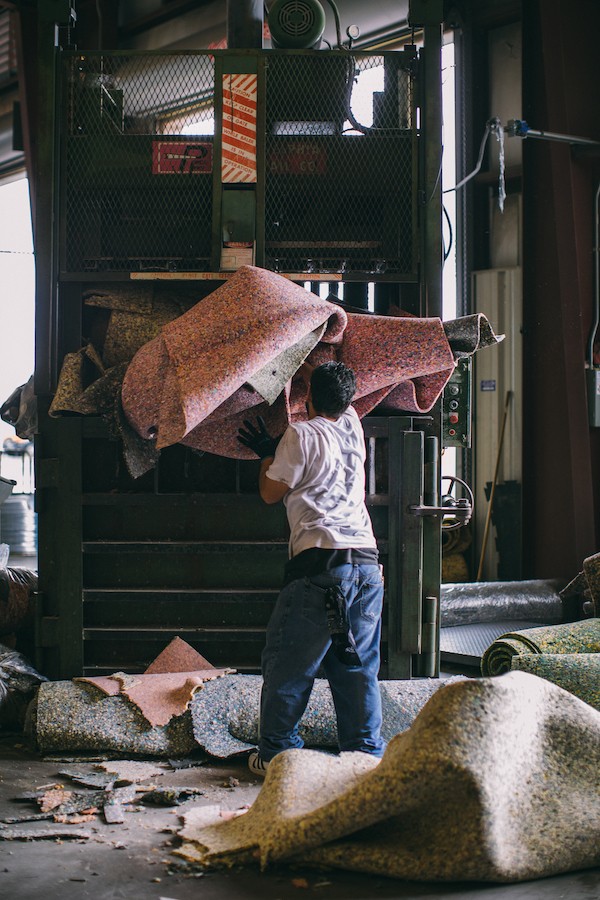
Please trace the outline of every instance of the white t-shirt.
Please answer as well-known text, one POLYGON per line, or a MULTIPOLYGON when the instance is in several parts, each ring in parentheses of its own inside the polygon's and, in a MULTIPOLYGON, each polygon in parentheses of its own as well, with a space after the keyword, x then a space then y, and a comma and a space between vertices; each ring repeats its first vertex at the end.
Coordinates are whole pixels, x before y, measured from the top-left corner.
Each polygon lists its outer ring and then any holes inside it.
POLYGON ((294 557, 305 550, 316 547, 328 549, 345 548, 376 548, 376 542, 365 502, 365 446, 363 430, 358 415, 350 406, 343 415, 335 421, 319 416, 308 421, 289 425, 277 448, 274 460, 266 473, 268 478, 288 485, 290 490, 283 499, 287 512, 291 532, 290 543, 290 557, 294 557))

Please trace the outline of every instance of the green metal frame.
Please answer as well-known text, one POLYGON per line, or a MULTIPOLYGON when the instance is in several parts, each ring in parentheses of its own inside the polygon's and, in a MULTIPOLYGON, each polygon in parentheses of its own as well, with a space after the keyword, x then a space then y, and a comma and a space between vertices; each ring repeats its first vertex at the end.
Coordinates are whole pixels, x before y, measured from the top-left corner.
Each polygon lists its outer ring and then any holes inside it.
MULTIPOLYGON (((36 172, 36 256, 37 260, 36 381, 41 428, 36 440, 36 495, 39 541, 39 586, 37 626, 38 666, 48 677, 61 678, 128 667, 139 671, 174 634, 181 634, 214 661, 255 672, 266 620, 275 595, 287 545, 283 510, 267 514, 247 486, 257 473, 248 463, 237 463, 229 494, 159 491, 159 476, 150 484, 89 489, 89 447, 97 444, 98 464, 106 467, 113 451, 103 425, 95 420, 51 419, 46 415, 63 355, 79 347, 81 339, 81 296, 86 282, 103 280, 97 273, 59 272, 59 248, 67 235, 61 217, 60 149, 62 96, 56 74, 61 51, 54 46, 54 24, 40 8, 39 85, 39 155, 36 172), (260 519, 263 535, 246 539, 242 532, 260 519), (151 524, 158 522, 167 530, 152 536, 151 524), (208 522, 210 537, 201 537, 208 522)), ((439 644, 440 520, 412 515, 411 505, 437 505, 439 487, 440 407, 427 417, 397 416, 364 420, 368 440, 382 440, 387 455, 386 490, 370 492, 369 500, 386 569, 386 621, 383 677, 404 679, 439 673, 439 644)), ((439 315, 441 300, 440 109, 439 28, 426 25, 422 72, 422 123, 419 198, 420 266, 409 278, 420 285, 423 314, 439 315)), ((220 243, 220 197, 223 189, 215 165, 214 182, 212 264, 217 265, 220 243)), ((264 183, 256 191, 257 217, 265 216, 264 183)), ((395 281, 384 273, 380 276, 353 274, 352 281, 395 281)), ((264 240, 257 234, 257 264, 264 260, 264 240)), ((221 72, 227 54, 216 50, 216 73, 221 72)), ((267 56, 259 54, 258 75, 262 84, 267 56)), ((264 133, 265 109, 258 107, 259 135, 264 133)), ((128 273, 106 273, 105 280, 122 281, 128 273)), ((264 166, 264 138, 258 140, 259 165, 264 166)), ((245 60, 246 54, 236 50, 234 58, 245 60)))

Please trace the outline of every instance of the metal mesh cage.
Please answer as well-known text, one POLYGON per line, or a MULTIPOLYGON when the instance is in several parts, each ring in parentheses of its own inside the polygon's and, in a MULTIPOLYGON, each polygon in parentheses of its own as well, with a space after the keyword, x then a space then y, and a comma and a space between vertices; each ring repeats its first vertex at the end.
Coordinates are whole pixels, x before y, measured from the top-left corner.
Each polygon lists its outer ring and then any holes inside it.
POLYGON ((63 159, 64 210, 66 234, 63 264, 65 271, 109 271, 155 269, 207 270, 210 261, 212 225, 212 187, 214 108, 214 59, 207 54, 151 55, 136 56, 91 54, 66 59, 67 121, 63 159))
POLYGON ((415 140, 413 121, 411 76, 403 67, 403 54, 355 55, 339 52, 292 52, 268 58, 266 97, 266 126, 265 250, 267 267, 280 271, 389 274, 408 274, 415 272, 415 140))
POLYGON ((221 265, 217 250, 225 199, 242 199, 237 185, 225 184, 221 158, 222 84, 228 73, 240 71, 258 73, 258 123, 265 133, 257 133, 255 188, 258 219, 255 233, 258 264, 279 272, 341 273, 414 280, 416 271, 416 135, 410 54, 403 52, 362 55, 339 51, 209 51, 196 53, 117 53, 65 54, 63 61, 63 118, 61 158, 61 267, 64 272, 213 271, 221 265))

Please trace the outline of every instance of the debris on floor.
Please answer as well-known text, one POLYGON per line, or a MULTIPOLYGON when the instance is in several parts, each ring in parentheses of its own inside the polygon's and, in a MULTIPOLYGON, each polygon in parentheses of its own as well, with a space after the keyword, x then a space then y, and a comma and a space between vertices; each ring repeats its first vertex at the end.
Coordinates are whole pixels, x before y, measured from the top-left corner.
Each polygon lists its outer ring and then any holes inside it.
MULTIPOLYGON (((26 840, 49 839, 63 834, 63 830, 57 831, 55 825, 101 824, 120 825, 124 823, 128 814, 146 808, 176 807, 203 796, 208 788, 196 785, 182 785, 169 783, 157 786, 154 781, 174 771, 169 765, 135 760, 125 760, 115 763, 108 762, 94 765, 91 772, 80 768, 64 769, 59 773, 63 780, 40 785, 13 798, 16 803, 33 805, 38 811, 28 811, 0 818, 0 840, 26 840), (46 820, 50 827, 44 831, 28 829, 21 831, 6 826, 23 826, 46 820)), ((230 782, 237 781, 230 776, 230 782)))
POLYGON ((86 831, 72 829, 48 830, 35 830, 25 831, 7 828, 0 828, 0 841, 19 841, 52 840, 58 841, 63 839, 84 841, 90 839, 91 834, 86 831))

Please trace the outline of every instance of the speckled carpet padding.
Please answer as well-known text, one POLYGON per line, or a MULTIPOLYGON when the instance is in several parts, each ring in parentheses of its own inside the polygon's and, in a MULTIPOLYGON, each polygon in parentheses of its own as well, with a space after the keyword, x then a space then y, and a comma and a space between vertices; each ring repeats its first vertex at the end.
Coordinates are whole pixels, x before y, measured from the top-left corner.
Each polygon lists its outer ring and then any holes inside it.
MULTIPOLYGON (((255 748, 258 735, 258 713, 262 678, 250 675, 227 675, 203 684, 202 689, 191 697, 190 707, 182 714, 173 716, 166 725, 153 726, 126 694, 109 694, 92 681, 48 682, 40 689, 32 724, 37 745, 42 752, 83 750, 88 751, 107 751, 169 758, 184 755, 199 748, 216 757, 226 758, 255 748)), ((410 727, 419 711, 436 690, 448 683, 435 679, 381 682, 383 709, 383 734, 388 739, 410 727)), ((327 681, 318 679, 300 726, 302 737, 311 747, 335 748, 337 740, 335 713, 327 681)), ((450 680, 463 680, 461 675, 450 680)))
POLYGON ((113 751, 127 756, 136 755, 163 758, 175 758, 187 755, 197 747, 193 736, 190 710, 173 718, 164 726, 151 726, 138 708, 123 696, 109 696, 95 685, 79 682, 58 681, 41 684, 30 726, 38 748, 43 753, 81 751, 113 751))
POLYGON ((175 637, 142 674, 134 675, 119 672, 108 676, 86 677, 75 678, 75 682, 86 682, 93 685, 109 696, 121 695, 136 706, 151 726, 166 726, 173 717, 183 714, 190 704, 195 693, 208 682, 236 671, 229 668, 216 668, 181 638, 175 637))
POLYGON ((600 713, 552 683, 522 672, 512 672, 496 679, 471 679, 446 686, 433 695, 408 731, 392 739, 381 762, 360 752, 334 756, 306 750, 285 751, 271 763, 262 790, 249 812, 230 821, 217 822, 218 809, 196 807, 186 817, 180 854, 202 865, 230 865, 289 861, 329 866, 412 880, 513 882, 599 865, 600 854, 600 713))
POLYGON ((554 683, 578 697, 600 711, 600 653, 593 653, 559 654, 546 653, 542 654, 523 654, 511 657, 511 669, 523 671, 536 675, 554 683))
POLYGON ((483 675, 498 675, 510 670, 513 656, 524 654, 584 654, 600 652, 600 619, 596 618, 569 623, 531 628, 499 636, 485 651, 482 657, 481 668, 483 675))
MULTIPOLYGON (((355 406, 362 417, 384 400, 390 409, 427 413, 438 398, 455 365, 455 358, 441 320, 349 314, 339 306, 324 300, 277 274, 244 265, 224 284, 177 319, 163 326, 160 335, 141 347, 126 370, 122 388, 122 407, 132 427, 142 438, 155 440, 157 450, 179 442, 200 450, 230 457, 249 458, 254 455, 237 441, 237 430, 248 415, 263 415, 270 433, 281 434, 289 422, 305 417, 305 387, 295 372, 306 358, 314 364, 337 358, 354 369, 358 379, 355 406)), ((497 341, 484 316, 474 316, 466 327, 478 348, 497 341)))
MULTIPOLYGON (((205 685, 202 692, 194 697, 191 706, 194 735, 199 746, 212 756, 226 758, 254 748, 258 741, 259 709, 262 677, 249 675, 229 675, 205 685)), ((464 676, 456 676, 446 681, 435 679, 421 679, 409 681, 380 681, 383 719, 382 734, 385 741, 409 728, 419 711, 433 694, 449 681, 463 680, 464 676)), ((337 726, 332 696, 327 680, 317 678, 299 727, 300 736, 308 746, 336 749, 337 745, 337 726)))

